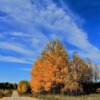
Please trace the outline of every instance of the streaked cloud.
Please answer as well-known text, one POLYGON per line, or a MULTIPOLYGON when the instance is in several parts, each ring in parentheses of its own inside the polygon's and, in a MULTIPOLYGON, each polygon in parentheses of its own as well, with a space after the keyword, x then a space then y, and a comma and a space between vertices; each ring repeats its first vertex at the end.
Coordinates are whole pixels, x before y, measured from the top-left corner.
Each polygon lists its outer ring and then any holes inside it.
POLYGON ((27 64, 31 64, 33 63, 24 58, 20 58, 11 56, 6 56, 0 55, 0 61, 5 62, 20 63, 27 64))
POLYGON ((19 69, 22 71, 25 71, 30 72, 32 70, 29 68, 24 67, 19 69))
POLYGON ((33 52, 29 50, 27 50, 19 45, 14 43, 5 42, 1 41, 3 42, 0 41, 0 47, 1 49, 5 49, 13 51, 19 53, 27 55, 32 55, 33 52))
POLYGON ((72 45, 80 49, 80 54, 83 53, 82 55, 85 55, 91 58, 95 61, 96 59, 96 61, 100 59, 100 51, 96 46, 91 43, 90 42, 86 31, 79 25, 79 21, 83 20, 72 12, 67 5, 64 4, 63 0, 59 0, 59 1, 61 4, 61 6, 57 6, 56 3, 53 2, 53 0, 10 0, 12 1, 6 0, 1 0, 0 3, 0 11, 6 13, 6 16, 2 18, 2 23, 6 23, 9 26, 11 26, 11 28, 9 28, 9 32, 4 32, 6 33, 5 37, 9 36, 9 38, 13 37, 16 38, 16 42, 15 40, 11 40, 12 43, 7 42, 5 38, 4 42, 0 42, 0 48, 1 48, 17 52, 26 55, 26 58, 30 58, 32 54, 33 58, 32 59, 37 58, 35 57, 39 55, 37 52, 41 53, 40 52, 43 48, 48 40, 54 38, 59 38, 62 42, 65 41, 71 45, 72 45), (80 18, 79 19, 77 22, 76 18, 80 18), (17 45, 19 42, 21 46, 17 45), (12 29, 13 26, 13 31, 12 29))

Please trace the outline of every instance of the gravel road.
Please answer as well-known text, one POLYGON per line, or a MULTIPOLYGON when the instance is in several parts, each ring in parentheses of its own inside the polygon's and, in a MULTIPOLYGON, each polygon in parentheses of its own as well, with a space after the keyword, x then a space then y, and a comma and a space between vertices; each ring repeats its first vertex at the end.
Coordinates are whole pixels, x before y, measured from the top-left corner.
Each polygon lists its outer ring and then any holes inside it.
POLYGON ((39 99, 28 97, 19 97, 18 93, 16 92, 18 91, 14 91, 11 97, 5 97, 2 99, 0 99, 1 100, 37 100, 39 99))

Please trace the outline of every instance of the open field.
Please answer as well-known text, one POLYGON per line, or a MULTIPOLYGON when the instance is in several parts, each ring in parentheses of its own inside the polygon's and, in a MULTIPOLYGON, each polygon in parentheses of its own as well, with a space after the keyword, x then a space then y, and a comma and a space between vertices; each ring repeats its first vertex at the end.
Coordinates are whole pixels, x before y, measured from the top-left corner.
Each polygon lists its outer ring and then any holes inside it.
POLYGON ((100 94, 93 94, 82 96, 70 96, 56 95, 41 95, 36 97, 32 97, 22 96, 20 97, 17 92, 18 91, 14 91, 11 97, 5 97, 0 99, 1 100, 100 100, 100 94))

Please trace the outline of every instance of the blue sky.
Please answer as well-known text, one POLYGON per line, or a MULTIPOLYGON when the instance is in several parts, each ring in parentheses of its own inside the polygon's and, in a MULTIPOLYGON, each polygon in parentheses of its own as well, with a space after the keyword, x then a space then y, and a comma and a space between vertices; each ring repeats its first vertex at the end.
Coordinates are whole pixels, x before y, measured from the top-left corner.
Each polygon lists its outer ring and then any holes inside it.
POLYGON ((0 82, 4 82, 6 81, 13 82, 17 82, 24 79, 26 80, 30 80, 30 70, 36 58, 38 58, 41 52, 49 40, 52 39, 58 38, 62 43, 71 56, 74 51, 77 51, 84 60, 87 56, 88 57, 95 63, 99 65, 100 63, 100 44, 99 46, 100 40, 100 1, 98 0, 0 0, 0 77, 0 82))

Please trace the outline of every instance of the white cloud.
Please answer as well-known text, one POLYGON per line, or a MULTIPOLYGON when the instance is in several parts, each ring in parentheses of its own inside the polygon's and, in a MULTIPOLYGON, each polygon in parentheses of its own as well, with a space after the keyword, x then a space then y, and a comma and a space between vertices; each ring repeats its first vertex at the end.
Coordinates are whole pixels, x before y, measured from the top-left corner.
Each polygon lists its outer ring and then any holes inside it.
POLYGON ((31 64, 33 63, 27 60, 28 59, 21 58, 10 56, 6 56, 0 55, 0 61, 5 62, 20 63, 31 64))
POLYGON ((22 67, 24 68, 20 68, 20 70, 25 71, 31 72, 30 71, 32 70, 29 68, 22 67))
POLYGON ((27 23, 32 21, 32 14, 33 16, 32 11, 32 5, 31 5, 29 0, 10 0, 12 1, 7 0, 4 0, 0 1, 0 7, 3 12, 4 10, 4 12, 9 14, 9 16, 13 17, 13 18, 17 20, 15 21, 19 21, 24 23, 28 22, 27 23))
MULTIPOLYGON (((70 44, 75 46, 80 49, 81 49, 81 52, 85 52, 84 55, 88 56, 94 60, 99 60, 100 58, 100 50, 92 44, 89 41, 87 33, 81 28, 79 24, 76 20, 76 17, 80 19, 78 20, 81 20, 81 18, 77 16, 66 6, 62 0, 59 0, 60 4, 61 2, 62 7, 58 7, 52 0, 32 0, 32 4, 29 0, 10 0, 12 1, 6 0, 1 0, 0 3, 0 10, 7 13, 9 17, 4 18, 3 21, 9 23, 9 25, 13 25, 11 24, 14 20, 14 22, 15 28, 17 24, 18 31, 19 29, 20 31, 12 33, 12 35, 19 39, 19 37, 22 39, 20 40, 26 41, 27 39, 27 44, 20 44, 24 46, 22 47, 18 46, 8 43, 0 43, 1 46, 0 47, 1 48, 12 50, 18 52, 30 55, 31 54, 30 51, 32 50, 24 49, 24 47, 27 47, 27 49, 30 44, 31 46, 31 47, 41 50, 48 39, 49 38, 53 38, 57 37, 63 40, 68 42, 70 44), (10 20, 12 19, 13 21, 7 21, 7 18, 10 18, 10 20), (23 36, 24 38, 24 40, 22 38, 23 36), (28 43, 29 45, 27 45, 28 43)), ((33 53, 36 53, 36 51, 33 51, 33 53)), ((14 42, 16 42, 15 40, 14 42)), ((18 40, 17 42, 19 42, 18 40)))
POLYGON ((5 42, 1 42, 0 40, 0 47, 1 49, 5 49, 17 52, 18 53, 24 54, 27 55, 32 55, 33 52, 29 50, 27 50, 19 45, 14 43, 5 42))
POLYGON ((24 36, 28 37, 30 35, 20 32, 12 32, 9 34, 16 37, 19 36, 24 37, 24 36))
POLYGON ((3 38, 3 36, 1 32, 0 34, 0 38, 3 38))

